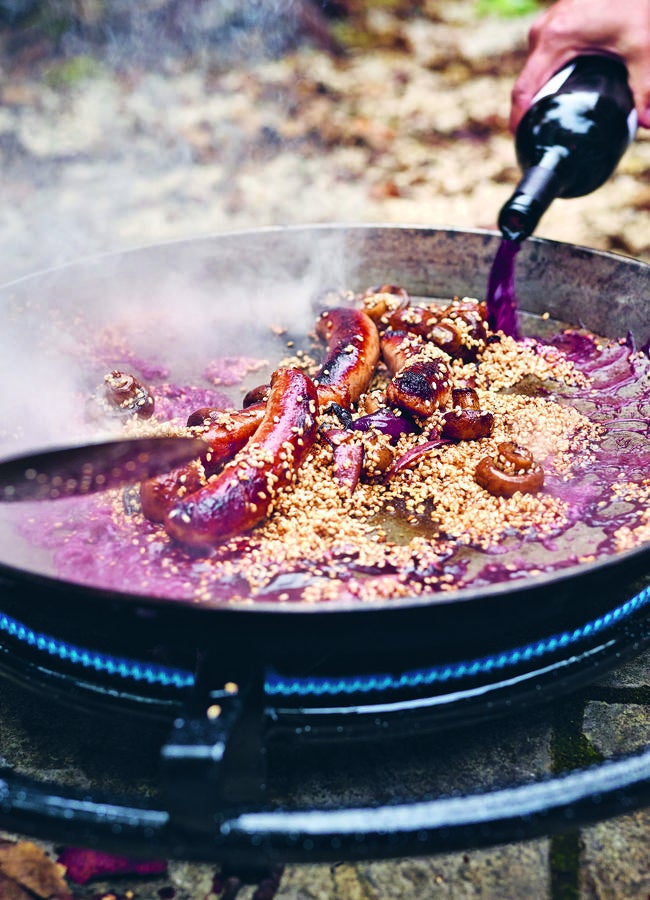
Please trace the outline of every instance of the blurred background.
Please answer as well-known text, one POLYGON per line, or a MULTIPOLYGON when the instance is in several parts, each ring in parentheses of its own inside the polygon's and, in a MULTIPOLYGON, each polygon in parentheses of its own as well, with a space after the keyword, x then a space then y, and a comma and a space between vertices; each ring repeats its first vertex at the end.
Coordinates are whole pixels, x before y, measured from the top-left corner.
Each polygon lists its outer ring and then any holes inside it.
MULTIPOLYGON (((2 281, 86 255, 227 230, 289 223, 360 222, 491 228, 518 175, 513 143, 507 128, 510 88, 524 61, 528 27, 544 5, 536 0, 137 0, 0 0, 0 277, 2 281)), ((539 235, 650 259, 650 134, 641 132, 608 185, 587 198, 556 202, 540 224, 539 235)))

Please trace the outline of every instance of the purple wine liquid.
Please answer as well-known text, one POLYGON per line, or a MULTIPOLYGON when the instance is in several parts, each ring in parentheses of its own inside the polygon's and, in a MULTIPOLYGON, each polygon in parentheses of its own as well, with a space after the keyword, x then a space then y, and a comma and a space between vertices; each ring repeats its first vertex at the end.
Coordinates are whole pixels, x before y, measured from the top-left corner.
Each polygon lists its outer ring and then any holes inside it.
MULTIPOLYGON (((252 586, 238 561, 252 553, 247 534, 206 554, 196 554, 169 540, 160 525, 142 518, 137 491, 64 499, 36 508, 5 504, 16 512, 15 527, 30 546, 43 548, 57 578, 110 590, 219 606, 242 602, 302 602, 319 580, 327 579, 328 588, 318 595, 318 602, 397 597, 404 582, 426 597, 433 592, 481 587, 556 572, 650 543, 650 359, 626 340, 606 341, 581 330, 564 329, 546 337, 521 341, 519 351, 531 354, 529 375, 502 392, 572 407, 599 431, 584 445, 579 432, 566 432, 566 449, 546 450, 540 461, 545 467, 545 484, 539 503, 549 496, 563 504, 558 522, 521 518, 491 542, 471 543, 446 534, 435 521, 420 516, 413 524, 402 510, 379 516, 378 524, 386 533, 386 555, 361 552, 347 543, 324 545, 318 558, 293 559, 277 569, 272 559, 264 562, 269 579, 252 586), (571 363, 584 377, 574 383, 542 379, 536 367, 538 358, 571 363), (402 558, 390 545, 405 546, 412 538, 431 543, 427 552, 402 558)), ((172 382, 163 367, 149 382, 165 421, 182 424, 192 409, 219 404, 219 397, 206 387, 172 382)), ((513 278, 514 260, 520 245, 504 241, 495 260, 493 326, 517 334, 513 278)), ((436 437, 415 445, 402 459, 445 450, 436 437)), ((155 371, 147 362, 134 366, 137 371, 155 371)), ((526 411, 517 401, 513 409, 526 411)))
POLYGON ((488 321, 489 327, 494 331, 501 331, 505 334, 516 339, 520 337, 517 318, 517 312, 518 306, 515 289, 515 261, 522 244, 504 238, 501 242, 492 265, 489 277, 486 300, 488 321))

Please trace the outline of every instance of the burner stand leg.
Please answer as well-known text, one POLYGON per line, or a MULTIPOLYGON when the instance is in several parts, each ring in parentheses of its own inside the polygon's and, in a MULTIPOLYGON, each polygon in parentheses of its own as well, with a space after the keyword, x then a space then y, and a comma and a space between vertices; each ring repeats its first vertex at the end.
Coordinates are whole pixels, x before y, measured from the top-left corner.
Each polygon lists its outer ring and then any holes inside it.
POLYGON ((161 750, 163 783, 167 798, 171 827, 180 829, 185 834, 213 835, 226 811, 230 813, 242 805, 262 801, 266 787, 266 751, 264 743, 264 674, 260 671, 246 676, 246 681, 227 681, 220 688, 204 689, 204 678, 197 679, 197 687, 186 712, 174 721, 171 734, 161 750))

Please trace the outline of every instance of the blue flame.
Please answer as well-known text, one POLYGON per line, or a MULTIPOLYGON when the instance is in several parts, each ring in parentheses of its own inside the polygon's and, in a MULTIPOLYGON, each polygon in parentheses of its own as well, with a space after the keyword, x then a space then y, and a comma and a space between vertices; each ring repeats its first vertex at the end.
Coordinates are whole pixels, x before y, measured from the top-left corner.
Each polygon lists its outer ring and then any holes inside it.
MULTIPOLYGON (((339 677, 288 677, 272 670, 266 674, 265 693, 273 697, 337 696, 343 694, 374 693, 428 687, 505 670, 576 645, 584 640, 596 637, 639 611, 650 602, 650 585, 631 599, 580 627, 498 653, 475 659, 406 671, 397 675, 386 673, 339 677)), ((11 616, 0 612, 0 634, 21 642, 46 655, 106 676, 178 690, 191 688, 195 682, 192 671, 112 655, 78 646, 34 630, 11 616)))

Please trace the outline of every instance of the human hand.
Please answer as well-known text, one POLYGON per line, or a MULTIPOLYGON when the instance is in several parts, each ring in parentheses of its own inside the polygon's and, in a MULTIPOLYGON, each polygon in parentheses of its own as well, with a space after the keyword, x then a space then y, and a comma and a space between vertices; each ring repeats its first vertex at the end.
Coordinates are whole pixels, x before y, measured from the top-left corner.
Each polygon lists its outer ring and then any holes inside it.
POLYGON ((551 76, 576 56, 597 53, 614 55, 622 59, 626 65, 640 125, 650 129, 650 0, 557 0, 533 25, 529 34, 529 57, 513 88, 510 126, 513 132, 539 89, 548 81, 551 76))

